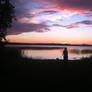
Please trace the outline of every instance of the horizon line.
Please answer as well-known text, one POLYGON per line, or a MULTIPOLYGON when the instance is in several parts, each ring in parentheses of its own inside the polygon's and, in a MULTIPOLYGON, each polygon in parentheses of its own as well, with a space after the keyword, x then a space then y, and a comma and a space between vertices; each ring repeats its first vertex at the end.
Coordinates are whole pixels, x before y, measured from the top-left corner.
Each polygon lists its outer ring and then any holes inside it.
POLYGON ((38 44, 43 45, 41 44, 45 45, 43 44, 48 45, 52 44, 55 45, 92 45, 92 44, 77 44, 65 43, 67 44, 61 43, 29 43, 17 42, 8 42, 8 44, 38 44))

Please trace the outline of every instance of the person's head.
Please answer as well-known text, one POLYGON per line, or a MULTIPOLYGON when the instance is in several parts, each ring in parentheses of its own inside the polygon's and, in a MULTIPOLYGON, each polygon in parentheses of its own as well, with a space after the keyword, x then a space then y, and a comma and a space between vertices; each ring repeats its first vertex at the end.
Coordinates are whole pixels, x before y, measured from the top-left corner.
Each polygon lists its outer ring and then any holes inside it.
POLYGON ((67 48, 64 48, 64 50, 67 50, 67 48))

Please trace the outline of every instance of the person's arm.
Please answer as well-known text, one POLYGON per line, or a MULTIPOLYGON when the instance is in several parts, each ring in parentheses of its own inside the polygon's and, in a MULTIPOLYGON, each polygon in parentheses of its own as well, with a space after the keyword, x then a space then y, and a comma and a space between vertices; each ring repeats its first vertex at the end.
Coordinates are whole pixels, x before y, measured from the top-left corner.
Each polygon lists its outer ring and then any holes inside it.
POLYGON ((63 50, 62 56, 64 56, 64 52, 63 50))

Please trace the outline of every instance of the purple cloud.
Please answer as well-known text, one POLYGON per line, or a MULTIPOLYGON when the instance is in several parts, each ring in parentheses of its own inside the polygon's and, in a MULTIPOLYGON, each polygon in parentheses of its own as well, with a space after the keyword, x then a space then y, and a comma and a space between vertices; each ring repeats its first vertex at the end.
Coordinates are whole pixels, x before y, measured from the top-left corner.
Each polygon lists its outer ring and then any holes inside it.
POLYGON ((69 29, 73 28, 77 28, 78 26, 74 24, 68 25, 64 25, 54 24, 53 26, 59 27, 63 27, 69 29))
POLYGON ((63 27, 69 29, 74 28, 78 28, 79 26, 79 24, 83 24, 88 26, 92 26, 92 21, 88 20, 83 21, 77 22, 76 22, 69 25, 64 25, 54 24, 53 26, 59 27, 63 27))
POLYGON ((48 27, 45 23, 35 24, 30 23, 32 24, 30 24, 22 23, 16 22, 18 23, 14 23, 12 28, 8 30, 8 35, 15 35, 20 34, 24 32, 40 32, 49 31, 49 27, 48 29, 49 25, 48 27))
POLYGON ((77 24, 83 24, 88 25, 92 25, 92 21, 90 20, 87 20, 83 21, 74 23, 77 24))

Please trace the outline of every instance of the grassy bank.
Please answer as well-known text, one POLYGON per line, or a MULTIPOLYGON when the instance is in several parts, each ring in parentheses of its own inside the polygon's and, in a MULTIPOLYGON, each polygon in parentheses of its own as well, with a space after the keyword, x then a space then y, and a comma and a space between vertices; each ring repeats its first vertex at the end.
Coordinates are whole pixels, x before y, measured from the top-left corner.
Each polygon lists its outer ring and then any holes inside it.
POLYGON ((92 57, 88 58, 83 58, 79 60, 73 60, 66 63, 65 63, 61 60, 36 60, 24 58, 22 58, 20 54, 20 50, 17 48, 0 48, 0 62, 1 74, 0 78, 3 82, 5 87, 5 85, 6 83, 9 88, 20 88, 27 87, 25 88, 32 87, 59 87, 59 86, 67 84, 67 85, 72 81, 77 83, 78 82, 80 86, 81 82, 83 84, 84 82, 91 83, 92 77, 92 57))

